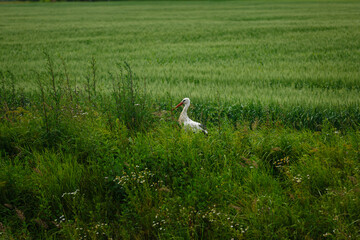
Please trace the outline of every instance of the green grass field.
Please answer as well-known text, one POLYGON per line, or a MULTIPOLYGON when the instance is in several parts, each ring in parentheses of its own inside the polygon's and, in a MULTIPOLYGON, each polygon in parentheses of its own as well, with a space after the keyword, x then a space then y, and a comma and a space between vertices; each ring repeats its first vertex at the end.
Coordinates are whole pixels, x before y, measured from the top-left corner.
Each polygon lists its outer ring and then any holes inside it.
POLYGON ((130 2, 72 3, 0 3, 0 239, 360 239, 360 108, 360 1, 344 1, 135 1, 130 2), (175 121, 181 111, 169 111, 186 96, 192 100, 191 117, 208 125, 209 136, 184 131, 175 121))
POLYGON ((97 60, 99 74, 105 89, 109 88, 105 75, 120 61, 127 60, 139 77, 147 80, 149 89, 155 96, 162 97, 168 93, 179 99, 185 96, 198 100, 206 101, 218 94, 224 99, 233 103, 253 101, 260 101, 265 104, 272 102, 290 105, 305 104, 311 106, 346 106, 350 104, 359 105, 360 19, 360 4, 356 2, 324 2, 274 1, 264 2, 132 2, 110 3, 12 4, 2 4, 0 10, 1 30, 0 47, 1 69, 13 71, 18 74, 21 82, 32 86, 34 77, 30 70, 44 69, 44 48, 55 56, 60 56, 67 60, 72 78, 83 79, 92 56, 97 60))

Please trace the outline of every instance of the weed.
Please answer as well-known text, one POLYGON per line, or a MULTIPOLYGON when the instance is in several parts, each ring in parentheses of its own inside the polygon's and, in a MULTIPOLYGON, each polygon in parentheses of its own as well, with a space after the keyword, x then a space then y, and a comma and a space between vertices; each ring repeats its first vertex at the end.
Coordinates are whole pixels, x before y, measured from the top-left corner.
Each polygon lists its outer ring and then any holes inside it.
POLYGON ((124 62, 124 65, 119 64, 118 66, 120 71, 119 76, 114 76, 113 74, 109 74, 109 78, 113 81, 113 91, 112 95, 115 101, 115 109, 116 117, 125 124, 128 129, 133 130, 146 129, 151 123, 151 116, 149 106, 148 98, 146 95, 146 89, 140 90, 140 86, 135 81, 135 77, 128 63, 124 62))

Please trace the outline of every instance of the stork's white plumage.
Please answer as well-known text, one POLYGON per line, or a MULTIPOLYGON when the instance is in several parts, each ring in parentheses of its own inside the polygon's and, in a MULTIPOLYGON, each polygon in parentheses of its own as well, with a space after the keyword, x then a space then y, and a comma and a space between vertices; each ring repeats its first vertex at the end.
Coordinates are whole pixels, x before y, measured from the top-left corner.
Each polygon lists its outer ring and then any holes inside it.
POLYGON ((175 109, 182 105, 184 105, 184 107, 182 111, 178 120, 181 126, 182 125, 183 125, 185 129, 189 129, 195 132, 203 131, 206 135, 207 134, 209 133, 206 131, 204 126, 200 123, 194 121, 189 118, 187 114, 187 111, 190 105, 190 99, 188 98, 184 98, 175 108, 175 109))

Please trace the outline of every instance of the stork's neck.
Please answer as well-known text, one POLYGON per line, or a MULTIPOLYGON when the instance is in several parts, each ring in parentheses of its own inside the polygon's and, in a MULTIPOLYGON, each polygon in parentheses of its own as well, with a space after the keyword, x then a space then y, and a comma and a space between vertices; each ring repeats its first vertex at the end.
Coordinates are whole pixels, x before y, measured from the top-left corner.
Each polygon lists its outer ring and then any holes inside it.
POLYGON ((180 115, 179 120, 180 124, 187 120, 188 118, 187 111, 189 107, 189 105, 184 105, 184 107, 180 115))

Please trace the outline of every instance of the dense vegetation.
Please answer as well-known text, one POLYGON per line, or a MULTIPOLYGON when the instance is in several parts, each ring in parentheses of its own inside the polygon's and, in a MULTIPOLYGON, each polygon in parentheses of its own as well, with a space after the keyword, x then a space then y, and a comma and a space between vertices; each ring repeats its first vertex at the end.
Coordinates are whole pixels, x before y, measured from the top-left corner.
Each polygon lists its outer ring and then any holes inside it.
POLYGON ((360 237, 360 156, 359 63, 360 57, 359 2, 289 2, 136 2, 84 4, 9 4, 0 6, 0 223, 0 238, 9 239, 238 239, 323 239, 355 239, 360 237), (191 117, 208 125, 209 136, 183 131, 176 121, 180 111, 170 111, 184 96, 192 99, 191 117))

